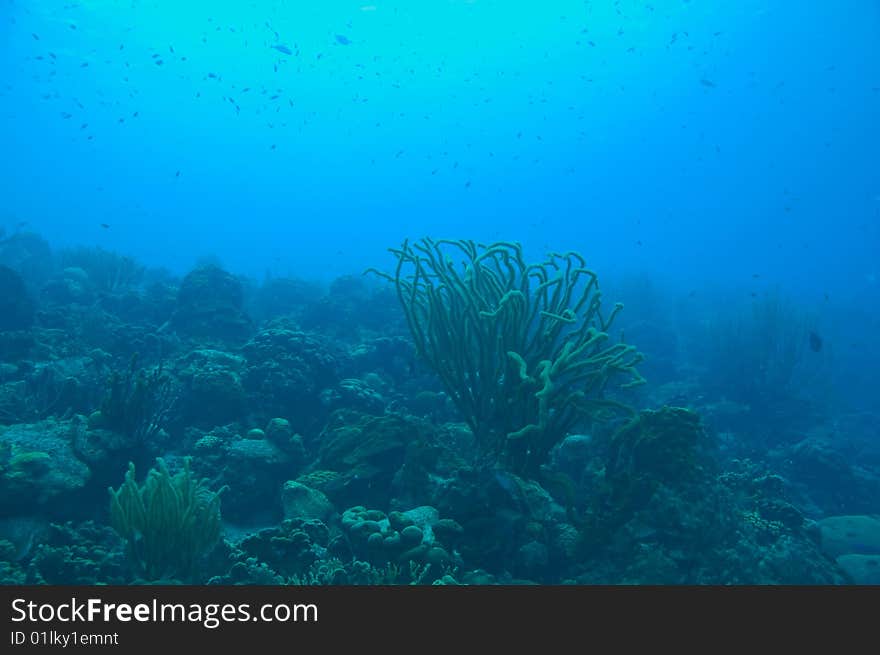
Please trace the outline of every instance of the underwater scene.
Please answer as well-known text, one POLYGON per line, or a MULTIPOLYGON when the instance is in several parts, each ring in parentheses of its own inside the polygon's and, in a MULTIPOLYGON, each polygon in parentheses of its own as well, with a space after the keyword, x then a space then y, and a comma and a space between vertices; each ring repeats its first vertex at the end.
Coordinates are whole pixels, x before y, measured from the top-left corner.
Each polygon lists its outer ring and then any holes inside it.
POLYGON ((0 580, 7 585, 827 585, 880 584, 880 119, 880 4, 867 0, 840 3, 700 0, 374 0, 342 1, 0 0, 0 179, 0 580))

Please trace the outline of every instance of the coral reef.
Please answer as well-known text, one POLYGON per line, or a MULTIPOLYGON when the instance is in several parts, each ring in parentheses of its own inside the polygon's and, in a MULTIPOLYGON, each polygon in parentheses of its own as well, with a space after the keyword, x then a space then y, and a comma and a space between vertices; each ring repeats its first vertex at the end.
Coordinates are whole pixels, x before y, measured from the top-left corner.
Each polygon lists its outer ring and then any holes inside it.
MULTIPOLYGON (((636 299, 633 313, 604 308, 596 277, 573 252, 528 265, 518 244, 421 240, 393 250, 398 268, 378 281, 342 275, 326 287, 300 280, 267 277, 261 284, 203 264, 182 278, 97 248, 52 251, 38 236, 20 233, 0 243, 0 387, 0 582, 7 584, 130 584, 154 582, 226 584, 877 584, 880 459, 876 409, 816 402, 827 350, 815 351, 803 331, 811 324, 772 295, 729 322, 693 320, 690 295, 674 312, 652 280, 626 280, 614 293, 636 299), (660 379, 641 385, 643 369, 660 379)), ((731 304, 728 319, 744 310, 731 304)))

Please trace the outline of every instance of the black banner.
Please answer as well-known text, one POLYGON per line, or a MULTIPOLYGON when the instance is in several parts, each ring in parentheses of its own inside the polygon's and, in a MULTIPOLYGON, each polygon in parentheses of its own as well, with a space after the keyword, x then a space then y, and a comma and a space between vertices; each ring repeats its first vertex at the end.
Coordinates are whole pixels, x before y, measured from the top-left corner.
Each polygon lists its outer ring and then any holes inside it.
POLYGON ((496 646, 551 643, 566 640, 582 643, 611 638, 618 647, 648 639, 655 643, 681 643, 708 629, 725 639, 759 632, 794 638, 821 625, 831 626, 836 617, 858 627, 862 615, 866 627, 876 620, 877 588, 543 587, 201 587, 167 586, 119 587, 77 587, 0 587, 5 628, 0 652, 30 652, 48 649, 107 648, 125 652, 189 647, 253 649, 262 653, 295 646, 323 648, 357 642, 370 651, 407 646, 420 650, 429 645, 466 646, 474 635, 492 639, 496 646))

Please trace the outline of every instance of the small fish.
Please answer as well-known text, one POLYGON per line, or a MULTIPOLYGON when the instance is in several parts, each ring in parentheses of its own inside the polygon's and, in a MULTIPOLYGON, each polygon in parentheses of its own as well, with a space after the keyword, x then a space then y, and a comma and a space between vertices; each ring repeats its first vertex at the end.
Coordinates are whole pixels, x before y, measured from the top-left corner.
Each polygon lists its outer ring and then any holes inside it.
POLYGON ((178 170, 177 170, 175 174, 175 177, 179 177, 180 176, 180 172, 182 171, 178 170))
POLYGON ((700 80, 700 84, 707 87, 711 88, 715 88, 717 85, 712 81, 706 78, 701 78, 700 80))
POLYGON ((109 229, 110 227, 110 225, 106 223, 100 223, 100 227, 104 228, 105 229, 109 229))
POLYGON ((809 336, 809 346, 813 352, 821 352, 823 345, 823 341, 821 337, 814 331, 810 331, 809 336))
POLYGON ((270 47, 286 55, 290 55, 292 54, 292 50, 288 47, 284 45, 277 44, 270 47))
POLYGON ((352 43, 350 39, 345 36, 341 34, 336 34, 335 39, 339 44, 344 45, 348 45, 352 43))
POLYGON ((34 40, 40 40, 40 38, 36 33, 32 33, 31 36, 32 36, 34 40))

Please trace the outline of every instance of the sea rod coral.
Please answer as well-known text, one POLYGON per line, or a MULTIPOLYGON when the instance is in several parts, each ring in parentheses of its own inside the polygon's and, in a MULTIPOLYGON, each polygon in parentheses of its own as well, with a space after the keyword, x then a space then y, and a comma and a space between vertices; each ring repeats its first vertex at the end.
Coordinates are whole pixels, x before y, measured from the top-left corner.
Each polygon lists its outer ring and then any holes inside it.
POLYGON ((543 263, 526 264, 520 243, 500 242, 484 245, 467 240, 434 240, 427 238, 390 250, 398 260, 394 275, 369 269, 394 283, 418 352, 438 374, 446 390, 475 435, 480 466, 498 465, 533 476, 554 446, 579 422, 599 419, 626 407, 610 396, 609 391, 645 382, 635 367, 644 358, 634 346, 612 340, 608 332, 622 305, 618 304, 604 316, 597 278, 577 252, 551 253, 543 263))

